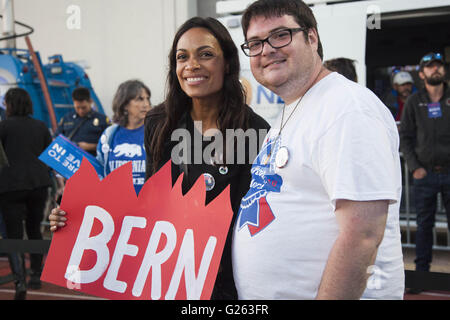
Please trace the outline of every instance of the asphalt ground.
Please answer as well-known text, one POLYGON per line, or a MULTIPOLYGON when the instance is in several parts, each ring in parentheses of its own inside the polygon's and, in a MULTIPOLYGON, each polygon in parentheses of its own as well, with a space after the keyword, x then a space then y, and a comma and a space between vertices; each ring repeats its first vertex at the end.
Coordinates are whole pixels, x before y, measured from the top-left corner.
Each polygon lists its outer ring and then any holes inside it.
MULTIPOLYGON (((103 300, 103 299, 85 294, 66 288, 43 282, 41 290, 27 290, 27 300, 103 300)), ((430 272, 445 272, 450 274, 450 251, 439 251, 434 253, 433 262, 430 272)), ((450 292, 436 291, 424 291, 419 294, 405 294, 404 299, 407 300, 450 300, 450 292)), ((6 283, 0 284, 0 300, 13 300, 15 291, 13 282, 11 281, 6 283)), ((404 261, 406 270, 414 270, 414 250, 409 248, 404 248, 404 261)), ((10 274, 10 270, 8 260, 5 256, 0 256, 0 279, 7 280, 7 278, 10 274)), ((29 261, 27 258, 26 261, 27 267, 29 267, 29 261)))

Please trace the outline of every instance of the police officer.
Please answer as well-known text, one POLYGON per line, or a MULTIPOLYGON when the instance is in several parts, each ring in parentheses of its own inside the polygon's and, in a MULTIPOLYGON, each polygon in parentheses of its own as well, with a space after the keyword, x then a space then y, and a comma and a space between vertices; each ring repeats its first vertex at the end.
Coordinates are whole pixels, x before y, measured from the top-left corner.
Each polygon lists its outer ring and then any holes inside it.
MULTIPOLYGON (((413 174, 417 218, 416 249, 416 271, 429 271, 432 258, 432 248, 433 242, 432 229, 434 225, 437 199, 437 194, 441 191, 448 221, 450 222, 450 117, 450 90, 445 82, 445 73, 443 57, 438 53, 429 53, 422 58, 420 62, 419 76, 424 82, 424 88, 411 95, 406 102, 400 126, 401 148, 409 168, 413 174)), ((410 293, 417 293, 421 290, 416 290, 410 293)))
POLYGON ((102 133, 110 123, 109 119, 104 115, 92 110, 92 101, 89 90, 83 87, 79 87, 74 90, 72 94, 74 105, 74 111, 67 113, 60 121, 58 126, 57 135, 62 134, 78 145, 79 147, 95 156, 98 141, 102 133))
MULTIPOLYGON (((110 124, 110 120, 104 115, 92 110, 92 98, 91 100, 89 89, 82 87, 78 87, 72 92, 72 96, 74 105, 74 111, 69 112, 60 120, 56 134, 62 134, 78 145, 82 149, 96 156, 96 150, 97 144, 102 133, 110 124)), ((65 187, 65 179, 57 174, 57 188, 55 196, 55 200, 59 203, 65 187)))

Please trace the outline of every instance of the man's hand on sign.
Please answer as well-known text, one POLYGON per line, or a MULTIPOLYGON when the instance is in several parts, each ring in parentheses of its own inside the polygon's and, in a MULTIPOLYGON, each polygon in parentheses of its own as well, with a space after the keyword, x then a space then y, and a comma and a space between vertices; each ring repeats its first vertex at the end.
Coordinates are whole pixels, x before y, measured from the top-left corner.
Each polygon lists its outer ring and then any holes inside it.
POLYGON ((59 208, 56 208, 52 209, 50 216, 49 214, 50 227, 50 231, 54 232, 63 227, 66 225, 67 218, 65 217, 66 213, 58 207, 59 208))

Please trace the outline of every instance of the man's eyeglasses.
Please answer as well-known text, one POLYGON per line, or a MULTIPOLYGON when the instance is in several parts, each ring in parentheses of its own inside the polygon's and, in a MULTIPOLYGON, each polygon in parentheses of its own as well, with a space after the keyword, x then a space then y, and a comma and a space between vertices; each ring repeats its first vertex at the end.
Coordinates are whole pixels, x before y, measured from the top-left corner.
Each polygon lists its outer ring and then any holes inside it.
POLYGON ((266 42, 273 48, 278 49, 284 47, 288 45, 292 42, 292 33, 306 30, 306 28, 291 28, 289 29, 283 29, 273 33, 268 37, 264 39, 259 40, 252 40, 248 41, 241 45, 241 49, 243 50, 244 54, 250 57, 256 56, 262 53, 264 44, 266 42))

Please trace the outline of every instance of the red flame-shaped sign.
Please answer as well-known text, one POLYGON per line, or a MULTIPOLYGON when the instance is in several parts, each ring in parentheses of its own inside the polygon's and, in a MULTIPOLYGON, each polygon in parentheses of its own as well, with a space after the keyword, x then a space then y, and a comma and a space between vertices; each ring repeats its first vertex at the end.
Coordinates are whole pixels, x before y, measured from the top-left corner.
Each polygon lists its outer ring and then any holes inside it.
POLYGON ((181 185, 182 175, 172 188, 171 167, 170 161, 146 182, 137 197, 132 182, 132 167, 131 162, 115 170, 100 182, 97 174, 88 161, 83 160, 81 167, 67 183, 60 208, 67 213, 68 224, 54 234, 41 280, 93 295, 111 299, 210 299, 232 215, 229 194, 229 187, 205 207, 205 185, 202 175, 186 195, 182 195, 181 185))

